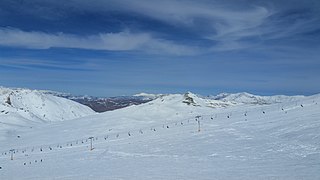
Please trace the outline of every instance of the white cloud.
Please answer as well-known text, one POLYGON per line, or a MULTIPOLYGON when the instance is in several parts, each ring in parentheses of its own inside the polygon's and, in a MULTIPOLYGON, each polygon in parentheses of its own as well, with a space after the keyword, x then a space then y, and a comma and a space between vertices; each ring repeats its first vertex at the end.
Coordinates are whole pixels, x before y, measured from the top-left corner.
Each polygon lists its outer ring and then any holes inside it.
POLYGON ((190 28, 194 30, 200 30, 197 23, 197 20, 202 20, 202 22, 206 22, 206 34, 202 34, 203 38, 217 42, 219 46, 208 48, 209 49, 225 50, 246 48, 247 45, 242 46, 242 43, 238 41, 244 38, 262 35, 265 33, 269 33, 261 27, 265 22, 274 12, 270 9, 263 7, 250 5, 237 7, 237 3, 232 3, 225 1, 214 1, 166 0, 159 1, 141 0, 134 1, 130 0, 124 0, 120 1, 116 0, 110 0, 106 1, 102 0, 96 0, 95 4, 84 0, 76 0, 75 6, 83 10, 92 11, 111 11, 116 10, 122 12, 139 14, 168 23, 174 26, 181 26, 186 28, 190 28))
POLYGON ((195 48, 183 45, 177 44, 171 41, 160 39, 154 38, 151 34, 147 33, 132 33, 129 31, 125 31, 117 33, 102 33, 94 35, 86 36, 81 36, 69 34, 60 33, 54 34, 50 34, 36 31, 28 32, 17 29, 1 28, 0 31, 0 45, 5 46, 20 47, 34 49, 46 49, 55 47, 60 48, 75 48, 97 50, 124 51, 141 51, 153 53, 162 53, 176 55, 188 55, 197 53, 197 48, 195 48))
MULTIPOLYGON (((314 30, 319 19, 313 20, 309 20, 296 18, 294 22, 283 26, 282 19, 285 23, 286 17, 277 17, 277 13, 282 12, 284 7, 272 7, 276 2, 270 2, 271 5, 267 6, 268 3, 260 3, 265 5, 263 6, 256 5, 259 2, 234 1, 212 0, 200 0, 196 1, 188 0, 163 0, 159 1, 153 0, 94 0, 90 1, 86 0, 71 0, 62 2, 54 0, 31 0, 34 2, 41 3, 46 2, 47 7, 59 7, 66 13, 66 8, 72 12, 106 13, 106 14, 115 12, 126 15, 139 15, 181 28, 185 28, 189 32, 194 33, 195 37, 199 37, 197 43, 199 44, 190 45, 192 42, 186 45, 180 44, 178 40, 168 40, 156 37, 152 34, 148 33, 133 33, 129 31, 125 31, 116 33, 102 33, 84 37, 70 34, 48 34, 40 32, 26 32, 15 29, 0 29, 0 35, 4 34, 6 37, 0 36, 0 44, 33 48, 65 47, 104 50, 125 51, 135 50, 156 53, 161 53, 181 55, 204 53, 215 51, 223 51, 236 50, 253 47, 263 43, 263 41, 276 40, 286 37, 292 37, 298 33, 314 30), (203 39, 213 44, 200 44, 203 39)), ((175 34, 168 32, 162 32, 160 27, 159 32, 172 37, 175 35, 179 36, 178 32, 174 32, 175 34)), ((149 29, 140 29, 139 32, 150 32, 149 29)), ((36 15, 37 11, 31 9, 36 15)), ((183 41, 188 42, 188 38, 183 41)), ((137 21, 137 23, 146 23, 142 22, 137 21)))

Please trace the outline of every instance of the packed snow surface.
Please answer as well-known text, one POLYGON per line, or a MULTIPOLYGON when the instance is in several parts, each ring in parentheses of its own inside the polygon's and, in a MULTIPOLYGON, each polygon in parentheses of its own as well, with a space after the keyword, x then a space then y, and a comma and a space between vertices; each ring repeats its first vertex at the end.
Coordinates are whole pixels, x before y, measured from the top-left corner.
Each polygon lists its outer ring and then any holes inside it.
POLYGON ((296 98, 292 101, 284 101, 268 104, 239 103, 201 98, 191 93, 184 94, 164 95, 148 103, 99 114, 95 114, 67 121, 57 121, 49 123, 39 123, 31 129, 17 129, 4 139, 0 139, 0 179, 167 179, 289 179, 320 179, 320 106, 320 95, 296 98), (92 150, 90 143, 92 139, 92 150))

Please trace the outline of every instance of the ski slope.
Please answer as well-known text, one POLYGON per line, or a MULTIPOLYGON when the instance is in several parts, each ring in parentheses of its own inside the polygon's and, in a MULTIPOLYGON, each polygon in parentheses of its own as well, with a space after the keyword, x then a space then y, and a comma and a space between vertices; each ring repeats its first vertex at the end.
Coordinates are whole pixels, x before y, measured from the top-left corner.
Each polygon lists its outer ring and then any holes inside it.
POLYGON ((0 139, 6 138, 8 136, 12 136, 16 137, 16 130, 27 129, 32 128, 40 124, 53 122, 58 121, 63 121, 77 118, 86 116, 91 114, 95 114, 94 111, 89 108, 88 107, 67 99, 58 97, 52 95, 46 94, 41 91, 25 89, 12 89, 8 88, 0 87, 0 139))
POLYGON ((300 97, 292 101, 286 101, 264 105, 239 103, 205 99, 191 93, 187 93, 183 95, 164 95, 148 103, 99 114, 95 114, 67 121, 41 124, 32 129, 17 131, 21 138, 9 137, 0 140, 0 179, 209 179, 320 179, 320 113, 319 109, 320 95, 305 97, 300 97), (93 137, 93 150, 90 150, 90 141, 89 137, 93 137), (10 159, 13 152, 13 160, 10 159))

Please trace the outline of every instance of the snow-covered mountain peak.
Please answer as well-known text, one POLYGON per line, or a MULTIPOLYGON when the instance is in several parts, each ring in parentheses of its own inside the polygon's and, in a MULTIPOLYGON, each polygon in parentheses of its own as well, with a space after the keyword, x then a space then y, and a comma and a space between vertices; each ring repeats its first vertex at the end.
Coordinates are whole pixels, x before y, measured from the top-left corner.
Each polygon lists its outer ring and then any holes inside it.
POLYGON ((144 99, 153 100, 164 95, 160 94, 156 94, 144 93, 141 93, 133 95, 135 97, 140 97, 144 99))
POLYGON ((188 92, 184 94, 184 100, 181 102, 188 104, 186 105, 200 106, 200 104, 197 104, 198 97, 194 94, 190 92, 188 92))
POLYGON ((262 105, 265 104, 269 104, 285 102, 292 101, 296 101, 304 97, 305 96, 290 96, 280 95, 268 96, 264 96, 254 95, 246 92, 242 92, 240 93, 233 93, 235 94, 227 93, 221 93, 217 95, 212 97, 212 99, 218 100, 226 102, 231 102, 247 104, 258 104, 262 105))
POLYGON ((219 108, 234 105, 234 103, 227 102, 216 100, 204 98, 191 92, 188 92, 184 94, 173 94, 159 95, 158 98, 153 101, 152 101, 148 104, 160 104, 163 106, 174 106, 185 107, 189 106, 194 108, 199 107, 219 108))
POLYGON ((17 88, 12 89, 10 88, 0 87, 0 123, 6 126, 32 126, 32 124, 42 122, 60 121, 69 120, 89 115, 95 112, 88 107, 73 101, 63 98, 44 93, 38 90, 23 89, 17 88))

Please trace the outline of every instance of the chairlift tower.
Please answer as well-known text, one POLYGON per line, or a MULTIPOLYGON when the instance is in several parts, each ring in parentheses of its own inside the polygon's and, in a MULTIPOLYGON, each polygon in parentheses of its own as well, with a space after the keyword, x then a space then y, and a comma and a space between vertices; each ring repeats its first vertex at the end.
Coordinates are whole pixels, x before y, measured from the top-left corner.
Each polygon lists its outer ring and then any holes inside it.
POLYGON ((90 137, 87 139, 90 139, 90 151, 94 150, 93 149, 93 141, 94 137, 90 137))
POLYGON ((10 150, 11 156, 11 158, 9 159, 13 160, 13 155, 15 151, 16 150, 12 149, 10 150))

